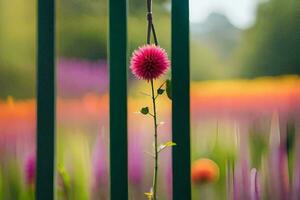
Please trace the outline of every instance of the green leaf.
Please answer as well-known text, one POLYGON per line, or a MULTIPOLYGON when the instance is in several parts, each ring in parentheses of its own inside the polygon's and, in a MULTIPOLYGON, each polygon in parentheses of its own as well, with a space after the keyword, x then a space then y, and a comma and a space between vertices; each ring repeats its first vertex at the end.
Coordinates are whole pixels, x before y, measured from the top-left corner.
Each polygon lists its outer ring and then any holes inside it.
POLYGON ((163 150, 168 147, 171 147, 176 145, 177 144, 171 141, 166 142, 165 144, 161 144, 158 148, 158 152, 162 151, 163 150))
POLYGON ((165 90, 161 88, 160 87, 157 91, 158 95, 162 95, 163 94, 165 90))
POLYGON ((147 107, 143 107, 140 111, 142 114, 147 115, 149 112, 149 108, 147 107))
POLYGON ((58 171, 58 173, 62 181, 65 188, 66 189, 68 190, 71 186, 70 179, 70 178, 68 174, 63 165, 58 165, 57 169, 58 171))
POLYGON ((171 79, 168 79, 166 82, 166 92, 169 99, 172 100, 172 83, 171 79))

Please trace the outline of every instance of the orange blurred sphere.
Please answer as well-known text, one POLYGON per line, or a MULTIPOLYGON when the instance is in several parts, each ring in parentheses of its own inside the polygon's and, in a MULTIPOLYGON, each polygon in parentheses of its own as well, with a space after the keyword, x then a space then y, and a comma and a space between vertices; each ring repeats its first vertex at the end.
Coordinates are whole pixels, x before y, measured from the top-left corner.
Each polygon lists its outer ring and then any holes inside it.
POLYGON ((209 159, 203 158, 204 159, 199 159, 192 163, 191 176, 193 183, 199 184, 213 182, 217 181, 219 177, 219 168, 217 164, 213 161, 209 159))

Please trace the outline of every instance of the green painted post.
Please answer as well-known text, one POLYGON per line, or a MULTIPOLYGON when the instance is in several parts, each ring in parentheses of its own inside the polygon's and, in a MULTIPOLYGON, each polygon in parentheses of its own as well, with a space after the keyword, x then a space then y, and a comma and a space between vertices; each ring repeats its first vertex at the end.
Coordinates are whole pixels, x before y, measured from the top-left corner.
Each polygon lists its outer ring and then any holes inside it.
POLYGON ((54 0, 38 0, 38 35, 37 44, 38 42, 37 51, 37 169, 36 192, 36 200, 54 200, 54 185, 55 141, 55 68, 54 37, 54 29, 55 19, 54 8, 55 10, 54 0))
POLYGON ((124 200, 128 199, 128 177, 127 164, 128 160, 127 153, 127 0, 109 0, 109 55, 110 77, 110 200, 124 200))
POLYGON ((173 166, 173 200, 190 200, 191 198, 190 164, 190 94, 190 82, 189 59, 189 0, 172 0, 172 86, 173 90, 172 107, 172 124, 173 141, 178 145, 173 148, 172 154, 173 166))

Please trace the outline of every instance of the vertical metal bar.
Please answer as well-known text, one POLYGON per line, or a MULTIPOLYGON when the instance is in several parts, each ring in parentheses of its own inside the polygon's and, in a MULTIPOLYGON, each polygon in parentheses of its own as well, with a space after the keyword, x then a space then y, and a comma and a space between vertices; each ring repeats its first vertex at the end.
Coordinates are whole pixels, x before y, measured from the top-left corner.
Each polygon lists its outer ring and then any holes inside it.
POLYGON ((110 76, 110 200, 124 200, 128 199, 128 187, 127 164, 128 160, 127 153, 127 0, 109 0, 109 54, 110 76))
POLYGON ((55 10, 54 0, 38 0, 38 19, 37 26, 38 24, 37 68, 37 170, 36 193, 36 200, 54 200, 54 185, 55 141, 55 64, 54 41, 54 29, 55 19, 54 8, 55 10))
POLYGON ((172 0, 172 89, 173 87, 172 94, 173 95, 172 102, 172 124, 173 141, 178 145, 173 148, 172 154, 173 166, 173 200, 187 200, 191 199, 190 165, 190 91, 190 82, 189 59, 189 0, 172 0))

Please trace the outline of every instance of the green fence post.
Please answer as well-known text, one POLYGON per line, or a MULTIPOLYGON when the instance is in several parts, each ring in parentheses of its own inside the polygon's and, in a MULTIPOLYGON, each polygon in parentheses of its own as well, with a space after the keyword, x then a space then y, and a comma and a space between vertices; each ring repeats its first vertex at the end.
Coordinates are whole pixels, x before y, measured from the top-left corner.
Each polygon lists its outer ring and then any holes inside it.
POLYGON ((127 0, 109 0, 109 55, 110 77, 110 200, 124 200, 128 199, 128 188, 127 163, 128 159, 127 154, 127 0))
POLYGON ((37 55, 37 169, 36 192, 36 200, 54 200, 54 160, 55 152, 55 64, 54 41, 54 29, 55 19, 54 8, 55 10, 54 0, 38 0, 38 19, 37 26, 38 24, 37 55))
POLYGON ((173 148, 172 154, 173 166, 173 200, 187 200, 191 199, 190 165, 190 91, 189 53, 189 0, 172 0, 172 86, 173 90, 172 107, 172 127, 173 141, 178 145, 173 148))

